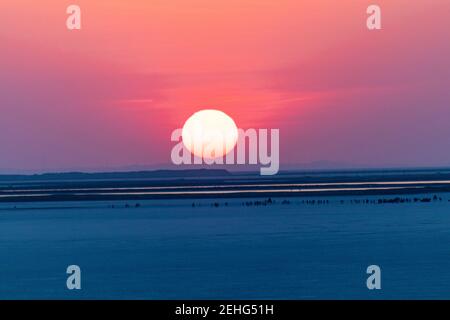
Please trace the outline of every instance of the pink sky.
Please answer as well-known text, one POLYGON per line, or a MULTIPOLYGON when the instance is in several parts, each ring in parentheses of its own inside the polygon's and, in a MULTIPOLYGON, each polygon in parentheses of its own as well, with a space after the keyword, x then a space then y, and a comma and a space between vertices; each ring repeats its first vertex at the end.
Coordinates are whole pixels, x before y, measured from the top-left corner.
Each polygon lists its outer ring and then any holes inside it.
POLYGON ((170 163, 170 133, 181 126, 192 113, 203 108, 217 108, 230 115, 240 128, 280 128, 281 162, 302 164, 317 161, 326 161, 374 167, 399 166, 450 166, 450 0, 340 0, 170 0, 135 1, 115 0, 7 0, 0 3, 0 147, 0 172, 9 169, 46 171, 91 168, 109 168, 170 163), (366 27, 366 7, 374 2, 382 8, 382 31, 369 31, 366 27), (66 30, 66 6, 76 4, 82 8, 82 31, 66 30))

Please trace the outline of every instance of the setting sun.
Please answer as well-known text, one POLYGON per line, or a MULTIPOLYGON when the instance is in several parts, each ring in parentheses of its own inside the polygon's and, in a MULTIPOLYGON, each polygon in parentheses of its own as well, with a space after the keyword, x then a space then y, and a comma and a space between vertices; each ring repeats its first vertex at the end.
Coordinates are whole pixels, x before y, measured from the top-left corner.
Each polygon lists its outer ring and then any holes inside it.
POLYGON ((223 112, 218 110, 202 110, 195 113, 187 120, 183 127, 182 134, 183 145, 194 155, 201 158, 212 159, 222 157, 232 150, 236 144, 238 136, 238 130, 233 119, 223 112))

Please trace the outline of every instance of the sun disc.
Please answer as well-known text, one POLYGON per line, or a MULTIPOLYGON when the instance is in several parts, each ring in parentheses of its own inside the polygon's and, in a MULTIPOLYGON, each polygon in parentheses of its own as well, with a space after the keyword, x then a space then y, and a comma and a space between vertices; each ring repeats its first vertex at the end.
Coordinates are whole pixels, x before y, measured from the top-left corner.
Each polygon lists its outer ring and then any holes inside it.
POLYGON ((238 136, 238 130, 233 119, 223 112, 218 110, 206 109, 194 113, 185 123, 182 130, 182 137, 184 146, 194 155, 201 158, 212 159, 222 157, 231 151, 235 147, 238 136))

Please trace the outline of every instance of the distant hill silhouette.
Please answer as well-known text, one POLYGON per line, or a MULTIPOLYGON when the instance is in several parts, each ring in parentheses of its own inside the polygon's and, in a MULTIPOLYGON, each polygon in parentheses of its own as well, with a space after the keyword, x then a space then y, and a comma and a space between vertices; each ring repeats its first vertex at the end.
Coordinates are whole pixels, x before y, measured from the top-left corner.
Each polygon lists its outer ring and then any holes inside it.
POLYGON ((194 169, 190 170, 162 170, 146 171, 124 172, 110 172, 88 173, 78 172, 56 173, 50 173, 27 175, 0 175, 0 181, 37 181, 48 180, 52 181, 65 180, 120 180, 133 179, 178 178, 192 178, 215 177, 220 177, 229 176, 232 174, 226 170, 220 169, 194 169))

